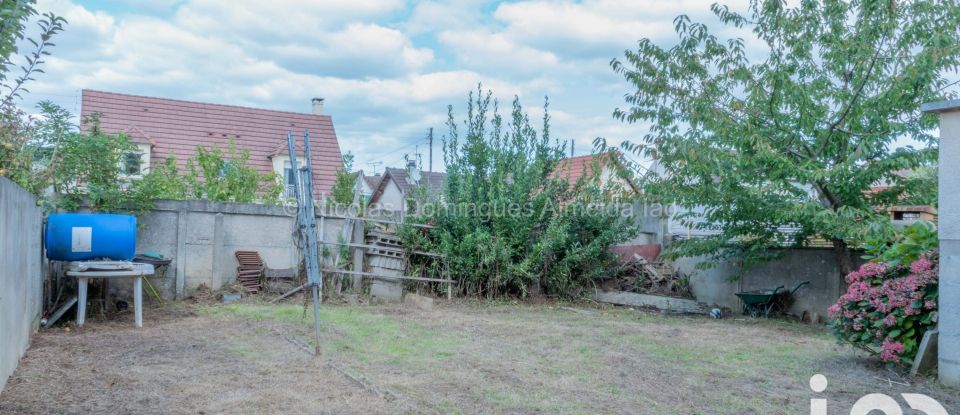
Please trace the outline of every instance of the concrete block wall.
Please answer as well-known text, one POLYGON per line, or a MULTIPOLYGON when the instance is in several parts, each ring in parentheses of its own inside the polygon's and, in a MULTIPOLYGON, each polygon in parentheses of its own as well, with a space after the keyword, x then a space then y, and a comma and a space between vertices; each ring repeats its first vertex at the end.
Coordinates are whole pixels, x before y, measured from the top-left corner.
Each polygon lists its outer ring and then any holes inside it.
MULTIPOLYGON (((269 268, 294 268, 297 264, 297 252, 294 243, 295 207, 204 201, 159 201, 155 210, 139 218, 143 226, 137 234, 137 253, 155 251, 174 259, 165 275, 151 278, 151 282, 165 298, 185 298, 202 284, 215 289, 234 281, 238 264, 234 252, 238 250, 258 251, 269 268)), ((323 225, 324 240, 336 242, 346 220, 318 216, 316 225, 323 225)), ((110 287, 116 296, 125 297, 129 292, 128 288, 119 283, 110 287)))
MULTIPOLYGON (((704 261, 704 258, 683 258, 674 263, 676 269, 690 276, 691 289, 697 300, 712 305, 718 305, 739 312, 739 300, 734 294, 739 291, 749 291, 761 289, 771 289, 783 285, 789 291, 802 281, 810 281, 810 284, 800 289, 794 297, 795 301, 789 311, 792 315, 802 315, 804 311, 816 313, 826 318, 827 308, 835 302, 845 288, 845 284, 838 267, 832 249, 820 248, 783 249, 782 258, 752 268, 738 280, 731 281, 729 277, 738 273, 739 265, 733 261, 721 263, 717 267, 706 270, 696 270, 696 265, 704 261)), ((854 254, 855 265, 859 265, 858 255, 854 254)))
POLYGON ((37 206, 36 199, 31 194, 4 177, 0 177, 0 252, 3 256, 0 268, 0 390, 2 390, 8 378, 15 370, 21 357, 29 345, 31 336, 38 329, 42 308, 43 261, 41 240, 43 217, 42 209, 37 206))

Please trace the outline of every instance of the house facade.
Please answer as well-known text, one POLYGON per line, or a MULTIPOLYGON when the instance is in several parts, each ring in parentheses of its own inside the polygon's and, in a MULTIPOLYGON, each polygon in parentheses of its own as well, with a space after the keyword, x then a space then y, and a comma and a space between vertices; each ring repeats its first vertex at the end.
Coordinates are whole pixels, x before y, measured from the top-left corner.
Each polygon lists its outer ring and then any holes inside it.
POLYGON ((417 189, 423 189, 427 195, 441 195, 446 174, 437 172, 422 172, 414 165, 408 165, 406 169, 398 168, 386 168, 384 174, 378 180, 374 179, 370 183, 376 182, 368 206, 373 209, 388 211, 405 211, 411 207, 410 203, 417 197, 416 193, 417 189))
MULTIPOLYGON (((314 194, 320 196, 328 193, 334 184, 336 171, 343 166, 340 149, 331 117, 322 113, 323 99, 314 98, 312 112, 302 113, 187 101, 90 90, 82 90, 81 115, 83 119, 99 113, 100 129, 109 134, 126 134, 140 151, 126 155, 124 170, 128 176, 135 178, 149 172, 151 166, 163 163, 168 156, 174 156, 182 174, 185 170, 185 162, 195 155, 197 146, 226 149, 232 139, 238 148, 248 150, 250 154, 249 165, 262 173, 275 173, 281 176, 289 190, 292 183, 291 166, 287 142, 287 132, 293 132, 297 142, 296 148, 298 165, 302 167, 305 162, 302 140, 304 131, 310 131, 314 194)), ((82 129, 87 130, 92 127, 85 123, 82 129)))

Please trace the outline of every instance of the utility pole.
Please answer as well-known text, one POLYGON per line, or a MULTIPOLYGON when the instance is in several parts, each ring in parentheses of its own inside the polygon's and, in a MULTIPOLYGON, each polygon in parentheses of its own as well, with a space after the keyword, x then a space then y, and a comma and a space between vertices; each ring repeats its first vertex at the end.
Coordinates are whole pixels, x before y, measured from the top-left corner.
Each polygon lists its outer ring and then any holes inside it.
POLYGON ((570 157, 573 158, 574 156, 574 146, 575 142, 572 138, 570 141, 571 144, 570 149, 570 157))
POLYGON ((429 143, 429 158, 428 171, 432 173, 432 169, 433 137, 433 128, 431 127, 430 126, 427 138, 429 143))

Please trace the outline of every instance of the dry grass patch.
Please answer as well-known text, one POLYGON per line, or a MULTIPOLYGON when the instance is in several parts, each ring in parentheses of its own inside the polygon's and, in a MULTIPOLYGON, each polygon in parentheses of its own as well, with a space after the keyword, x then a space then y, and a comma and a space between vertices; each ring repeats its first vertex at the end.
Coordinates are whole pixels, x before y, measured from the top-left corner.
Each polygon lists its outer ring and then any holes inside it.
POLYGON ((82 413, 113 407, 162 412, 322 412, 517 413, 581 413, 788 414, 809 412, 809 376, 822 372, 831 382, 826 394, 831 412, 844 413, 859 397, 869 393, 925 393, 939 400, 952 412, 958 410, 958 391, 945 389, 928 380, 903 378, 845 347, 837 345, 824 329, 774 320, 727 319, 719 321, 697 316, 672 316, 617 308, 589 309, 577 313, 557 306, 478 302, 441 303, 432 311, 417 311, 394 306, 323 306, 322 359, 315 359, 297 345, 312 341, 312 313, 305 313, 302 305, 269 305, 258 303, 201 306, 180 311, 152 310, 144 330, 133 330, 127 321, 96 322, 79 334, 42 331, 11 383, 0 398, 0 411, 82 413), (321 363, 329 360, 368 383, 363 387, 321 363), (90 372, 80 359, 85 359, 101 372, 90 372))

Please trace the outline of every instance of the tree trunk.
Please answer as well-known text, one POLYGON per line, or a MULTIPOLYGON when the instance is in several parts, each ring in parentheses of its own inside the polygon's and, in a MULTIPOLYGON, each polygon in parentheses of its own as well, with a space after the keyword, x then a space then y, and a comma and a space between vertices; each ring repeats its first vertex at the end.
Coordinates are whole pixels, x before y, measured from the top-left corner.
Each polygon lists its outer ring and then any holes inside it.
POLYGON ((853 262, 851 256, 850 248, 844 240, 840 239, 833 239, 832 242, 835 255, 838 267, 841 274, 841 282, 845 279, 846 275, 853 271, 853 262))

